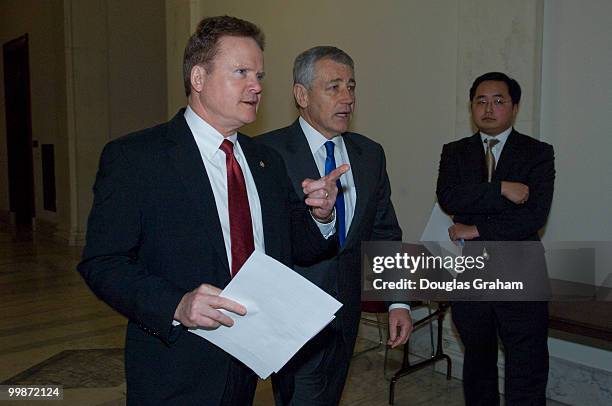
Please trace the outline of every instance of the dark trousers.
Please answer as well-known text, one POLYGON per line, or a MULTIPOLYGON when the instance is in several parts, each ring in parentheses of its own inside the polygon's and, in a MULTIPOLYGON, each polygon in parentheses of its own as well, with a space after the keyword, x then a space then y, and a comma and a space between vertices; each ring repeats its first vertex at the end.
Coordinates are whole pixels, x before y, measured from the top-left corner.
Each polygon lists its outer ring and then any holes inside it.
POLYGON ((346 379, 355 341, 345 342, 337 319, 302 348, 279 373, 273 375, 272 380, 276 405, 281 406, 334 406, 339 404, 346 379))
POLYGON ((452 307, 452 316, 465 348, 463 371, 463 383, 466 406, 484 406, 499 405, 497 357, 498 351, 498 335, 502 343, 505 356, 505 405, 510 406, 546 405, 545 395, 548 376, 548 302, 453 302, 452 307))
POLYGON ((224 392, 220 405, 221 406, 248 406, 253 404, 254 397, 257 383, 257 378, 256 374, 242 363, 233 358, 232 357, 230 364, 224 392))

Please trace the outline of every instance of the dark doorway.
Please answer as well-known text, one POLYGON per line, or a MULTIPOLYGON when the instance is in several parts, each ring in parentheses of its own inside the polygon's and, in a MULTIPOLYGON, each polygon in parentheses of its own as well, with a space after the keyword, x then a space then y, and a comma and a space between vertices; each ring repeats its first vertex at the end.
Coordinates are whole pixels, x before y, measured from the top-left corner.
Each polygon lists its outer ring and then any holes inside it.
POLYGON ((6 112, 8 167, 10 211, 14 214, 17 226, 31 225, 34 214, 34 196, 33 171, 31 110, 30 103, 30 92, 28 34, 3 44, 5 102, 6 112))

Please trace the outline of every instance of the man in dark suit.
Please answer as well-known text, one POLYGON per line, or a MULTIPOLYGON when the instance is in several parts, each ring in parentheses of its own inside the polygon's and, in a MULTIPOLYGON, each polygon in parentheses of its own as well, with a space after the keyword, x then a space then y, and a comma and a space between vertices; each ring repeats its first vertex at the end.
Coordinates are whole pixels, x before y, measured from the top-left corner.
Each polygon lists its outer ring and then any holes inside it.
POLYGON ((125 355, 128 404, 201 405, 248 405, 252 403, 257 380, 253 372, 221 349, 195 335, 185 331, 187 327, 214 328, 233 325, 233 320, 219 309, 242 315, 249 311, 243 305, 218 295, 256 248, 288 265, 312 263, 335 252, 335 240, 323 238, 334 234, 333 212, 336 193, 335 179, 348 170, 346 166, 319 180, 306 180, 302 184, 310 210, 294 193, 281 158, 273 151, 236 132, 243 125, 254 121, 262 90, 263 64, 263 35, 257 26, 244 20, 225 16, 203 19, 186 46, 183 70, 189 105, 168 122, 112 141, 104 148, 94 189, 95 197, 88 224, 87 243, 78 269, 96 295, 129 318, 125 355))
MULTIPOLYGON (((503 73, 491 72, 478 77, 474 82, 469 93, 473 121, 479 131, 472 136, 445 145, 442 152, 437 185, 437 195, 440 205, 448 214, 453 215, 455 224, 448 229, 451 240, 480 241, 486 247, 486 241, 539 241, 538 231, 544 226, 551 206, 555 174, 553 148, 549 145, 517 132, 513 127, 520 100, 521 90, 518 83, 503 73)), ((548 322, 547 301, 479 302, 458 302, 452 304, 453 319, 465 347, 463 374, 466 405, 499 405, 497 362, 498 334, 505 350, 505 405, 544 405, 548 371, 547 328, 548 322)), ((543 250, 536 250, 542 261, 530 257, 529 262, 543 263, 543 250)), ((509 242, 507 254, 513 254, 509 242)), ((539 272, 546 272, 540 267, 539 272)))
MULTIPOLYGON (((354 63, 350 56, 338 48, 327 46, 318 46, 305 51, 296 58, 293 70, 295 100, 300 116, 292 125, 257 137, 257 140, 277 150, 283 157, 295 190, 302 197, 301 180, 305 178, 319 178, 337 165, 350 163, 351 171, 343 175, 338 182, 339 193, 336 204, 336 223, 340 249, 338 256, 307 267, 295 267, 298 272, 344 303, 336 319, 297 354, 273 379, 277 405, 336 405, 340 400, 357 334, 360 315, 360 247, 362 241, 379 240, 401 240, 402 234, 390 199, 391 193, 383 148, 379 144, 359 134, 347 132, 355 101, 354 63)), ((390 345, 394 347, 406 342, 412 328, 412 323, 407 305, 397 304, 389 311, 390 345)))

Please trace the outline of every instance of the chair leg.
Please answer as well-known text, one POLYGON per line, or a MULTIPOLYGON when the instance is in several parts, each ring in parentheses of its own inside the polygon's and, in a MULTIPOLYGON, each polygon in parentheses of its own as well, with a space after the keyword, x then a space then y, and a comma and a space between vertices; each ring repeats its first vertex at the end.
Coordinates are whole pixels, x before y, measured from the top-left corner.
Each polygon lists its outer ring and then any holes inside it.
MULTIPOLYGON (((387 345, 385 345, 385 351, 383 367, 383 376, 386 381, 390 381, 392 375, 388 375, 388 369, 389 351, 390 347, 387 345)), ((391 373, 393 374, 393 370, 391 373)))
POLYGON ((451 379, 452 362, 449 356, 443 352, 443 326, 445 315, 445 310, 438 315, 438 332, 436 353, 436 357, 440 359, 445 359, 447 363, 446 379, 449 380, 451 379))
POLYGON ((377 325, 379 336, 379 345, 383 345, 384 344, 383 337, 383 331, 379 313, 375 313, 377 325))
POLYGON ((383 344, 384 346, 383 331, 379 313, 375 313, 377 329, 378 329, 379 340, 377 344, 368 348, 366 348, 357 352, 353 354, 353 358, 355 358, 365 354, 371 351, 380 349, 380 348, 383 344))
POLYGON ((393 405, 394 403, 394 399, 395 385, 397 381, 397 378, 393 377, 391 380, 390 386, 389 401, 389 405, 393 405))

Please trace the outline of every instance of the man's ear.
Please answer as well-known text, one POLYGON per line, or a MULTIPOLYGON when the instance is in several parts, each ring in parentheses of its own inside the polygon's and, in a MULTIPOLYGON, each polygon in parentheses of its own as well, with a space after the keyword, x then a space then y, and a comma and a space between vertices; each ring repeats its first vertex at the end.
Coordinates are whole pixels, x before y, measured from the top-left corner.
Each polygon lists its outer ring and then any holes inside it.
POLYGON ((301 108, 305 108, 309 105, 308 91, 304 85, 300 84, 295 84, 293 88, 294 97, 297 105, 301 108))
POLYGON ((200 65, 196 65, 192 67, 190 75, 190 80, 192 89, 199 93, 203 89, 206 77, 206 72, 204 67, 200 65))
POLYGON ((519 105, 518 104, 514 104, 513 106, 512 115, 513 119, 512 120, 514 125, 514 122, 518 113, 519 109, 519 105))

